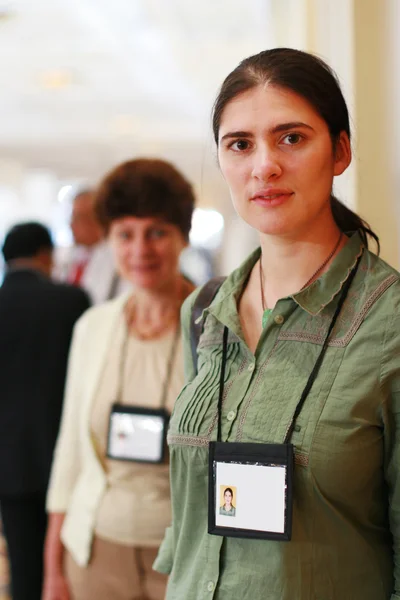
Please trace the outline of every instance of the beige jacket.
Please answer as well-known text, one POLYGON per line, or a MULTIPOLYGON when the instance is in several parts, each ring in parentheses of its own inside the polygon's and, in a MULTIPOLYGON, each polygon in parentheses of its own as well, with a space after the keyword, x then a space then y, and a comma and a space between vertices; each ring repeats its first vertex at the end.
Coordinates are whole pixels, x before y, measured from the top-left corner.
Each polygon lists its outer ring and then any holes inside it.
POLYGON ((53 513, 66 513, 61 535, 62 541, 79 565, 86 566, 89 560, 97 509, 107 485, 106 476, 95 452, 90 435, 90 424, 91 408, 112 335, 128 296, 124 294, 116 299, 88 310, 76 324, 70 354, 63 416, 55 453, 47 500, 47 511, 53 513))

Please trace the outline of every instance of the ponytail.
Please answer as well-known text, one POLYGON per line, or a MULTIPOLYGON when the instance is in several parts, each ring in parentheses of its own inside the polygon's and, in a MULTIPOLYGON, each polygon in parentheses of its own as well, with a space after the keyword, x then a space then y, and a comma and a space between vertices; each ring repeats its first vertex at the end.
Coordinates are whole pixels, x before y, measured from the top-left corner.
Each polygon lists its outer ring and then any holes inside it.
POLYGON ((372 238, 375 242, 377 246, 377 253, 379 256, 380 250, 380 243, 379 238, 375 232, 370 228, 369 224, 358 215, 346 206, 333 195, 331 197, 331 207, 333 216, 336 223, 340 230, 344 233, 358 231, 365 247, 368 248, 368 237, 372 238))

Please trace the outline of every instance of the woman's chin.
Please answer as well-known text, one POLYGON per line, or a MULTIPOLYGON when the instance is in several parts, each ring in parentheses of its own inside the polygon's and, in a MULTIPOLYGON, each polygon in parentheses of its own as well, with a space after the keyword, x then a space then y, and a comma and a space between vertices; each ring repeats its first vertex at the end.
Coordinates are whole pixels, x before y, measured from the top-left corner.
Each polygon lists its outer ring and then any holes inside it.
POLYGON ((289 224, 279 223, 264 222, 253 223, 252 227, 257 230, 260 235, 273 236, 281 237, 282 236, 286 236, 290 234, 293 228, 289 224))
POLYGON ((151 291, 155 290, 159 288, 161 283, 159 275, 154 273, 148 274, 138 274, 137 273, 133 274, 131 273, 126 277, 133 286, 133 287, 137 289, 141 289, 151 291))
POLYGON ((289 234, 294 228, 293 218, 288 218, 291 216, 283 214, 281 210, 279 215, 277 212, 274 214, 238 214, 245 222, 259 233, 259 234, 275 236, 284 236, 289 234))

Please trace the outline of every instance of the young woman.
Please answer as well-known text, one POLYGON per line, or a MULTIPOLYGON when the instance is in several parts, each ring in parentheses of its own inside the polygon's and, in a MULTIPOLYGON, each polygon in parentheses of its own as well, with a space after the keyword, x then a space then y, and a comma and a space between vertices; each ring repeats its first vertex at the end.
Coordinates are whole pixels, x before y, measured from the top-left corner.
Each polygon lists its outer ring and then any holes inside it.
POLYGON ((179 273, 179 257, 188 240, 194 202, 192 187, 173 166, 161 160, 138 159, 120 165, 105 178, 97 193, 97 211, 111 242, 119 274, 133 284, 134 292, 88 311, 77 324, 71 352, 64 411, 48 495, 49 526, 46 546, 44 600, 162 600, 165 595, 166 578, 154 572, 151 567, 170 517, 168 461, 162 458, 162 426, 166 426, 165 412, 170 413, 183 381, 182 352, 180 338, 179 315, 181 304, 194 287, 179 273))
POLYGON ((235 516, 236 512, 236 510, 232 503, 233 499, 233 492, 231 488, 226 488, 224 492, 224 503, 220 508, 220 514, 226 516, 235 516))
MULTIPOLYGON (((378 239, 365 223, 332 195, 333 178, 343 173, 351 162, 349 115, 335 75, 323 61, 309 54, 291 49, 273 49, 244 60, 226 79, 214 106, 213 125, 220 167, 238 214, 259 233, 261 247, 225 280, 210 306, 203 313, 197 365, 186 360, 186 384, 176 403, 168 437, 170 446, 173 519, 155 565, 159 571, 170 574, 166 599, 267 600, 386 600, 400 598, 400 488, 399 484, 400 404, 400 275, 368 249, 368 238, 378 239), (264 486, 263 478, 249 477, 248 482, 261 492, 253 496, 256 519, 248 537, 232 525, 227 533, 214 536, 212 508, 208 507, 208 473, 214 478, 208 458, 218 438, 227 454, 230 448, 276 448, 287 453, 285 472, 290 473, 289 449, 294 446, 293 506, 284 483, 264 486), (292 532, 284 540, 276 521, 269 530, 260 523, 275 510, 269 498, 271 490, 282 497, 285 531, 292 519, 292 532)), ((185 303, 182 313, 185 354, 190 357, 189 328, 197 291, 185 303)), ((253 517, 246 504, 241 496, 241 517, 249 522, 253 517)))

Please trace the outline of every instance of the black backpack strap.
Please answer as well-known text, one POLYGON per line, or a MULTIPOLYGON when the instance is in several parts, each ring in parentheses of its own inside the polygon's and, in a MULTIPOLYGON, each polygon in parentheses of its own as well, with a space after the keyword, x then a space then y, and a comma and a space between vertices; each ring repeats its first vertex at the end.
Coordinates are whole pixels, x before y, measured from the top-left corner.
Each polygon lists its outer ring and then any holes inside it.
POLYGON ((119 276, 116 270, 113 274, 108 293, 107 298, 107 300, 110 300, 114 298, 117 294, 118 287, 119 281, 119 276))
POLYGON ((190 338, 193 363, 196 374, 197 372, 197 348, 203 328, 203 322, 201 321, 197 322, 201 316, 204 309, 209 306, 226 277, 215 277, 203 285, 194 303, 191 316, 190 329, 190 338))

